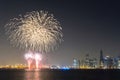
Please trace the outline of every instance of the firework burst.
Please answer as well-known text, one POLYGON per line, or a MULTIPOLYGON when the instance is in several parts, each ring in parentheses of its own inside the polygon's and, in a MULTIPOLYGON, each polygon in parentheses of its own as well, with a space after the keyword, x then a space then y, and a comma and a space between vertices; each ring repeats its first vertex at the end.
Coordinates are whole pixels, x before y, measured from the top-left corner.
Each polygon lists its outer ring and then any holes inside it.
POLYGON ((54 50, 57 46, 58 48, 59 43, 61 43, 62 39, 63 36, 61 31, 62 29, 59 23, 54 17, 52 14, 48 14, 48 12, 42 11, 32 11, 27 13, 23 16, 19 16, 19 18, 15 18, 10 20, 5 26, 6 32, 9 37, 10 43, 14 45, 14 46, 21 47, 19 48, 30 50, 43 52, 47 52, 51 50, 54 50))

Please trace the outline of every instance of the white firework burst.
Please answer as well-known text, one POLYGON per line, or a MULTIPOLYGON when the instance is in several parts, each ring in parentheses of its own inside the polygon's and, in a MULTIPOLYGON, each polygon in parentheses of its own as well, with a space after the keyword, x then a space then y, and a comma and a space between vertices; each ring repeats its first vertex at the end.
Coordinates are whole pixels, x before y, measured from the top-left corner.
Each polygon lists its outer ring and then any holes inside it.
POLYGON ((52 14, 48 14, 48 12, 44 11, 32 11, 27 13, 23 16, 19 16, 19 18, 15 18, 10 20, 5 26, 6 32, 9 37, 10 43, 11 43, 16 46, 24 49, 30 50, 43 52, 47 52, 51 50, 53 50, 61 43, 63 35, 61 31, 62 29, 59 23, 54 17, 52 14))

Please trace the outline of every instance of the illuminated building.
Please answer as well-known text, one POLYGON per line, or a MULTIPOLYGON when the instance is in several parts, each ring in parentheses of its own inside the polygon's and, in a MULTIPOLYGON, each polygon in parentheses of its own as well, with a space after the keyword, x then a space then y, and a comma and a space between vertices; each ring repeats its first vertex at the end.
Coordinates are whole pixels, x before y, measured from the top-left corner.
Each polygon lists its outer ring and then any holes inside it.
POLYGON ((89 54, 86 54, 85 59, 84 63, 85 61, 84 65, 89 67, 89 63, 90 59, 89 58, 89 54))
POLYGON ((100 59, 99 64, 100 68, 103 68, 104 59, 103 58, 103 51, 101 49, 100 54, 100 59))
POLYGON ((113 59, 113 64, 115 69, 118 68, 116 69, 120 69, 120 56, 117 57, 113 59))
POLYGON ((76 59, 73 59, 73 68, 75 69, 80 68, 80 61, 76 59))
POLYGON ((89 54, 86 54, 85 59, 80 61, 82 62, 81 63, 80 68, 83 69, 93 69, 97 68, 97 59, 95 58, 91 58, 90 59, 89 54))
POLYGON ((120 69, 120 59, 118 59, 118 63, 117 68, 120 69))
POLYGON ((97 59, 95 58, 91 59, 89 59, 89 67, 92 68, 97 68, 97 59))
POLYGON ((109 57, 111 56, 107 56, 105 57, 104 58, 104 68, 107 69, 112 69, 113 67, 113 58, 109 57))

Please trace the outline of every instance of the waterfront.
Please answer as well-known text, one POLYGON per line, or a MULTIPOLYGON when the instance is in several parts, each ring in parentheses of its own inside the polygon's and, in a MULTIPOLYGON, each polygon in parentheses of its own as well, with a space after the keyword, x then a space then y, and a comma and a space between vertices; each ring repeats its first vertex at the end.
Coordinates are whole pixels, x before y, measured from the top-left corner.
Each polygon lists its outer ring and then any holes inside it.
POLYGON ((116 70, 112 69, 104 69, 106 70, 102 69, 103 70, 99 69, 86 69, 82 70, 78 69, 80 70, 75 69, 69 70, 56 70, 58 69, 54 70, 50 69, 38 71, 27 71, 20 69, 22 70, 0 70, 0 80, 120 80, 120 75, 119 77, 120 71, 120 70, 114 69, 116 70))

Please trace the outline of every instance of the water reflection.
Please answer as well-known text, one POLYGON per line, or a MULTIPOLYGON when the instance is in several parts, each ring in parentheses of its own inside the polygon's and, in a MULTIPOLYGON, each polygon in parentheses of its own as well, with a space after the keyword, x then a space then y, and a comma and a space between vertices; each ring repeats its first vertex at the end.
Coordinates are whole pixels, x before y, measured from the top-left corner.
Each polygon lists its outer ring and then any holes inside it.
POLYGON ((40 79, 41 77, 40 76, 40 72, 38 71, 27 71, 25 72, 25 76, 24 80, 42 80, 40 79))

